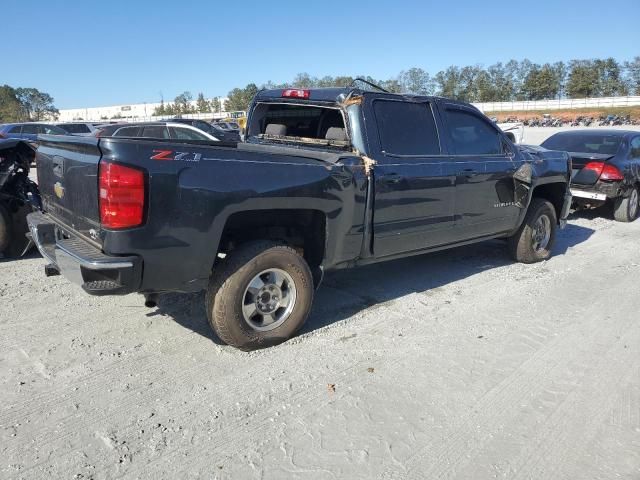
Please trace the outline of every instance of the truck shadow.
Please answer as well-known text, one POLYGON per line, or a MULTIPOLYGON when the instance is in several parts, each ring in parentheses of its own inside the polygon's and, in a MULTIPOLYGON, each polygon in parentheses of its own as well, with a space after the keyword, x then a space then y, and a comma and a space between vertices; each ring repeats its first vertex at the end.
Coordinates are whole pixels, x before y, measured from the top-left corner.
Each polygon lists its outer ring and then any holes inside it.
MULTIPOLYGON (((423 293, 492 269, 508 266, 513 263, 506 250, 505 241, 495 240, 444 251, 396 260, 349 270, 329 272, 316 293, 313 309, 309 319, 300 333, 308 333, 348 318, 366 309, 371 309, 410 294, 423 293)), ((168 294, 160 296, 157 309, 150 312, 148 316, 166 315, 172 318, 181 325, 221 345, 221 341, 216 337, 208 323, 204 306, 204 293, 192 294, 168 294)), ((554 249, 554 255, 562 255, 569 249, 585 241, 593 234, 594 230, 569 223, 566 228, 559 232, 554 249)))
MULTIPOLYGON (((373 265, 351 270, 330 272, 326 276, 322 287, 318 290, 314 303, 314 309, 311 316, 301 333, 310 332, 348 318, 365 309, 373 309, 404 296, 417 293, 426 293, 433 290, 486 271, 514 264, 507 252, 505 242, 500 239, 477 244, 373 265)), ((591 229, 569 223, 564 230, 559 231, 554 248, 554 255, 563 255, 571 248, 585 241, 595 232, 591 229)))
POLYGON ((2 256, 4 255, 0 253, 0 263, 11 262, 15 262, 25 260, 33 259, 41 257, 40 253, 38 251, 35 247, 31 247, 24 256, 16 258, 2 256))

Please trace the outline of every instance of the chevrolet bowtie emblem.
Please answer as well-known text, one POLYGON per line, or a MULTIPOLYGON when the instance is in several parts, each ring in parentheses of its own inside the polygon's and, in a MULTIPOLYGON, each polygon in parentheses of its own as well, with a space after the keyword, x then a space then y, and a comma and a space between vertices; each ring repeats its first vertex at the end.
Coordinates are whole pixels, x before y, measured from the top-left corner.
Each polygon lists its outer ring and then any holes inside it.
POLYGON ((61 199, 63 198, 65 193, 65 189, 60 182, 56 182, 54 186, 54 191, 57 197, 61 199))

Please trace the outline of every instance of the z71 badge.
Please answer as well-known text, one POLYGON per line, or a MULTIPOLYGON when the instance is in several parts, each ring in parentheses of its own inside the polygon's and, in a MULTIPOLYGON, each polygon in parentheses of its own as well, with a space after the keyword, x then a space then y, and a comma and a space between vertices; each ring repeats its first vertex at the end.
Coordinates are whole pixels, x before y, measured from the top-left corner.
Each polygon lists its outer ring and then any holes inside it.
POLYGON ((154 155, 150 157, 151 160, 168 161, 176 161, 199 162, 202 157, 201 153, 184 152, 180 152, 169 150, 153 150, 154 155))

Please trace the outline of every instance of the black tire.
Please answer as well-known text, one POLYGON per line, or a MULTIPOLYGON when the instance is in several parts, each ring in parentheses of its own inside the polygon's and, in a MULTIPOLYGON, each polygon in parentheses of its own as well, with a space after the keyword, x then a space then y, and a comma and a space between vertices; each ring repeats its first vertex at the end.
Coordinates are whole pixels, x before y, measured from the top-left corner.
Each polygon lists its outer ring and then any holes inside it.
POLYGON ((304 324, 310 312, 313 300, 314 286, 312 275, 307 263, 295 250, 285 245, 270 241, 257 241, 242 245, 232 252, 219 264, 215 267, 206 293, 206 307, 209 323, 219 338, 227 344, 243 350, 252 350, 276 345, 292 337, 304 324), (274 268, 287 273, 294 284, 295 295, 292 309, 282 323, 269 330, 256 330, 251 320, 245 320, 242 306, 246 303, 247 287, 260 273, 274 268))
POLYGON ((616 221, 628 223, 634 221, 638 216, 640 208, 639 194, 638 187, 633 187, 626 198, 622 197, 615 199, 613 207, 614 217, 616 221))
POLYGON ((31 211, 29 207, 25 206, 21 207, 16 211, 11 214, 6 206, 0 204, 0 253, 9 258, 18 258, 26 248, 29 242, 26 236, 28 229, 28 225, 26 219, 27 214, 31 211))
POLYGON ((533 198, 531 202, 523 223, 515 234, 508 239, 508 250, 513 259, 522 263, 535 263, 549 259, 555 242, 557 227, 557 216, 553 205, 548 201, 541 198, 533 198), (540 220, 546 224, 548 219, 547 227, 549 234, 549 238, 544 244, 542 248, 536 248, 534 238, 537 222, 546 215, 547 220, 540 220))
POLYGON ((8 212, 4 206, 0 204, 0 254, 3 254, 8 247, 10 242, 11 236, 11 218, 8 213, 8 212))

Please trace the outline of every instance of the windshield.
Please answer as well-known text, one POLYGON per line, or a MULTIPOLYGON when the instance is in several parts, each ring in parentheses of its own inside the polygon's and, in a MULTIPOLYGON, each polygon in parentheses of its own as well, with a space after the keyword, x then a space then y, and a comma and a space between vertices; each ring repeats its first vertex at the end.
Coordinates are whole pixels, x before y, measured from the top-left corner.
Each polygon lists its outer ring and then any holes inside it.
POLYGON ((615 155, 619 148, 621 141, 621 137, 617 135, 588 133, 589 134, 556 134, 545 141, 540 145, 547 149, 581 153, 596 154, 615 155))

